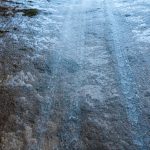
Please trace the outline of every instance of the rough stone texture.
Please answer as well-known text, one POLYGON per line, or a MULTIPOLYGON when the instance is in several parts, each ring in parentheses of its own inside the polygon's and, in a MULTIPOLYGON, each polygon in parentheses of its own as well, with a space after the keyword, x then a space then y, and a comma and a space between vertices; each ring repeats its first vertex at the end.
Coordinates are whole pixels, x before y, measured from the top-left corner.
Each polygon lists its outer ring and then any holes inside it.
POLYGON ((5 150, 150 150, 150 91, 150 60, 149 49, 150 45, 149 32, 149 6, 150 4, 148 0, 136 0, 132 1, 128 0, 69 0, 50 0, 26 1, 20 0, 8 1, 0 0, 0 67, 0 149, 5 150), (38 10, 38 14, 31 17, 22 15, 23 9, 33 9, 38 10))

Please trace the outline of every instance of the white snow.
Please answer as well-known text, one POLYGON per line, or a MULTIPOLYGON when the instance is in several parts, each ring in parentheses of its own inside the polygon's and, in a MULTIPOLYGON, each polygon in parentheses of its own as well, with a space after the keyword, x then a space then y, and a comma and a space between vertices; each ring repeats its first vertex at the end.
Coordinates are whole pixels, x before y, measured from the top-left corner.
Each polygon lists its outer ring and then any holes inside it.
POLYGON ((150 28, 144 30, 143 31, 139 30, 132 30, 133 34, 134 32, 134 37, 137 41, 146 43, 150 43, 150 28))

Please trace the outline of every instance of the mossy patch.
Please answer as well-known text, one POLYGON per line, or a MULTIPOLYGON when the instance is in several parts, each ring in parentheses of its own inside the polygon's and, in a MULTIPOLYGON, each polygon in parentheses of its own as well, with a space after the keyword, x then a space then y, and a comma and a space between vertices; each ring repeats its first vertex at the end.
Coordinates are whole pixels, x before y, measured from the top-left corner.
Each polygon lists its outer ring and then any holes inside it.
POLYGON ((23 9, 22 12, 23 12, 23 16, 26 16, 31 17, 35 16, 40 12, 36 9, 23 9))

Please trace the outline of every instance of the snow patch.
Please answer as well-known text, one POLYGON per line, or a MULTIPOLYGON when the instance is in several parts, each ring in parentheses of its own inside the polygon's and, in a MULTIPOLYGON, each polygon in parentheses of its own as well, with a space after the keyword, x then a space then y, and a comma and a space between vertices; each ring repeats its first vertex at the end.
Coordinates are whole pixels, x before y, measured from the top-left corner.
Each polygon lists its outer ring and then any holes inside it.
POLYGON ((143 31, 137 30, 132 30, 132 31, 134 34, 134 38, 138 39, 137 40, 137 41, 146 43, 150 43, 150 28, 143 31))
POLYGON ((127 20, 130 21, 137 23, 144 23, 144 20, 142 16, 130 16, 132 17, 128 17, 127 20))

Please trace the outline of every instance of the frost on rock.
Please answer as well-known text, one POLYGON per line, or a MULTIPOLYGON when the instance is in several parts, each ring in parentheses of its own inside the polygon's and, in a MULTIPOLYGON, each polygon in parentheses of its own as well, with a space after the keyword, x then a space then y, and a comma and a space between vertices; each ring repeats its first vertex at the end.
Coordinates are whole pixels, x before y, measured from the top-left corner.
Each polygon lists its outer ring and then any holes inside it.
POLYGON ((32 133, 33 135, 32 130, 33 129, 29 126, 26 126, 25 129, 25 134, 24 132, 25 138, 25 142, 26 140, 27 146, 26 144, 27 148, 31 147, 29 148, 35 148, 37 144, 37 140, 31 136, 33 136, 32 133))
POLYGON ((11 132, 7 133, 2 134, 1 142, 2 148, 2 150, 22 150, 23 148, 23 143, 22 139, 18 139, 20 138, 15 135, 17 133, 11 132))
POLYGON ((34 77, 30 72, 24 73, 24 71, 20 71, 17 75, 13 76, 13 75, 8 76, 6 81, 6 85, 15 86, 21 86, 32 87, 32 82, 36 81, 35 80, 34 77))

